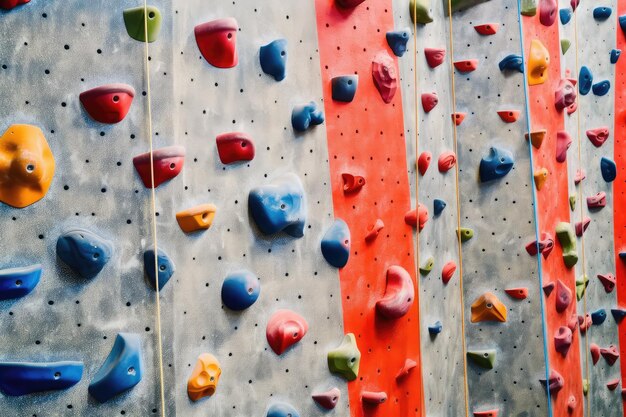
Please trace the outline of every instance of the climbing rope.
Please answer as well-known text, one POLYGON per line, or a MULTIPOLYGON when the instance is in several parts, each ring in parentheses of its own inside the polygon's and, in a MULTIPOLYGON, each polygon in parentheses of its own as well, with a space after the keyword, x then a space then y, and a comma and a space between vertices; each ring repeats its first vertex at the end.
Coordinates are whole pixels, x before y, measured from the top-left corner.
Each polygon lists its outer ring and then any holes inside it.
POLYGON ((449 32, 449 45, 450 51, 449 55, 452 101, 452 113, 451 117, 453 128, 453 140, 454 152, 457 158, 457 162, 455 165, 455 169, 457 225, 457 240, 459 260, 459 279, 460 291, 461 313, 462 341, 463 365, 464 387, 465 415, 469 417, 469 402, 467 365, 465 319, 465 310, 463 280, 463 264, 461 231, 461 218, 459 184, 459 168, 457 138, 456 107, 456 97, 454 71, 454 58, 452 9, 451 0, 448 0, 449 32))
POLYGON ((149 53, 148 30, 148 15, 147 0, 144 0, 144 43, 147 92, 147 118, 150 160, 151 188, 151 210, 152 230, 154 250, 154 262, 156 297, 156 322, 158 354, 160 391, 161 417, 166 417, 165 404, 165 395, 162 340, 160 298, 159 282, 158 277, 159 272, 158 261, 158 245, 156 221, 156 195, 155 188, 153 151, 152 128, 151 93, 150 76, 150 64, 149 53))

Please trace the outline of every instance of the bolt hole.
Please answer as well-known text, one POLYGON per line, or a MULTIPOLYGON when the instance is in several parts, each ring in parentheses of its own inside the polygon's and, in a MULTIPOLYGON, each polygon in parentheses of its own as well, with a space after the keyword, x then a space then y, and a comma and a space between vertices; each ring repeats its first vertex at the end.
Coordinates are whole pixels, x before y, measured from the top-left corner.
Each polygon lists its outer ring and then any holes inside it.
POLYGON ((98 252, 96 252, 93 254, 93 258, 95 259, 98 259, 100 255, 98 252))
POLYGON ((298 332, 294 332, 293 335, 293 337, 294 339, 298 337, 298 332))
POLYGON ((348 80, 347 83, 348 85, 352 85, 352 80, 348 80))
POLYGON ((22 285, 22 281, 20 280, 16 280, 15 284, 18 288, 19 287, 22 285))
POLYGON ((241 143, 241 147, 243 148, 247 147, 247 142, 243 141, 241 143))
POLYGON ((29 173, 34 171, 35 167, 35 165, 33 164, 28 164, 26 167, 26 171, 29 172, 29 173))
POLYGON ((281 204, 280 207, 283 211, 286 207, 286 205, 285 204, 281 204))
POLYGON ((136 373, 135 368, 133 367, 129 367, 127 371, 127 374, 130 375, 135 375, 136 373))
POLYGON ((60 379, 61 375, 61 373, 60 372, 56 372, 54 375, 54 379, 56 380, 60 379))
POLYGON ((112 99, 115 103, 119 102, 120 99, 119 96, 115 95, 115 97, 114 95, 112 99))
POLYGON ((160 265, 159 268, 160 271, 164 271, 166 270, 166 266, 164 265, 160 265))
POLYGON ((228 33, 227 36, 228 39, 231 39, 233 35, 231 34, 233 33, 228 33))
POLYGON ((175 167, 176 166, 175 163, 171 163, 170 165, 170 169, 173 170, 175 167))
POLYGON ((486 306, 489 310, 490 309, 493 307, 493 304, 491 303, 487 303, 486 306))
POLYGON ((155 18, 155 14, 152 10, 148 15, 149 19, 153 19, 155 18))
POLYGON ((286 54, 286 52, 285 51, 281 51, 281 56, 285 56, 286 54))
POLYGON ((252 289, 254 288, 250 287, 247 289, 248 293, 248 294, 252 294, 254 290, 252 289))

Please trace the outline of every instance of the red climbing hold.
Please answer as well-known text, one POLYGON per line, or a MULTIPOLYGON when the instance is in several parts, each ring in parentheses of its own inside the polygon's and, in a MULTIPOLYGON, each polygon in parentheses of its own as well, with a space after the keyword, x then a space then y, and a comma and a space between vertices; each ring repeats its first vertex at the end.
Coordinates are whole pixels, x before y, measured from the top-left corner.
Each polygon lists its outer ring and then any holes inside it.
POLYGON ((308 324, 305 319, 293 311, 287 310, 277 310, 272 316, 268 322, 266 329, 266 337, 269 344, 272 349, 276 354, 280 355, 291 346, 297 343, 304 337, 308 330, 308 324))
POLYGON ((425 48, 424 53, 428 64, 430 68, 434 68, 442 64, 444 60, 445 56, 445 49, 435 48, 425 48))
POLYGON ((460 126, 464 119, 465 119, 466 113, 458 112, 456 113, 454 113, 451 115, 452 119, 456 126, 460 126))
POLYGON ((576 103, 576 90, 573 84, 567 79, 561 79, 557 88, 555 91, 555 106, 556 110, 560 112, 565 108, 569 108, 576 103))
POLYGON ((620 356, 618 348, 614 345, 611 345, 607 348, 602 348, 600 349, 600 353, 609 365, 610 366, 614 365, 614 364, 620 356))
POLYGON ((556 0, 539 0, 539 11, 540 23, 546 26, 552 26, 556 20, 557 16, 557 10, 558 8, 556 0))
POLYGON ((443 153, 439 156, 438 163, 438 167, 439 171, 443 173, 448 171, 453 168, 456 164, 456 156, 452 151, 448 151, 443 153))
POLYGON ((500 410, 495 409, 493 410, 484 411, 474 412, 473 415, 475 417, 497 417, 498 415, 498 411, 500 410))
POLYGON ((616 285, 616 278, 613 274, 609 273, 605 274, 598 274, 597 277, 600 281, 604 287, 604 288, 607 294, 613 291, 616 285))
POLYGON ((515 288, 505 289, 506 293, 513 298, 518 299, 526 299, 528 296, 528 288, 524 287, 518 287, 520 288, 515 288))
MULTIPOLYGON (((181 172, 184 164, 185 152, 185 148, 181 146, 171 146, 169 147, 161 148, 153 151, 154 188, 165 182, 174 178, 181 172)), ((133 157, 133 163, 136 170, 141 178, 143 183, 146 188, 152 188, 151 168, 150 159, 150 152, 133 157)))
POLYGON ((607 388, 612 391, 616 389, 620 382, 620 380, 618 377, 607 382, 607 388))
POLYGON ((498 114, 503 121, 507 123, 512 123, 517 121, 520 115, 520 111, 518 110, 505 110, 501 111, 497 111, 498 114))
POLYGON ((471 72, 477 69, 478 64, 478 60, 476 59, 469 59, 471 60, 466 60, 458 61, 454 62, 454 66, 458 71, 462 73, 466 73, 471 72))
POLYGON ((578 103, 579 102, 575 101, 568 107, 566 109, 567 114, 570 115, 574 113, 577 109, 578 103))
POLYGON ((379 52, 372 62, 372 74, 375 85, 385 103, 390 103, 395 95, 397 88, 397 75, 398 73, 394 59, 391 58, 387 52, 379 52))
POLYGON ((79 95, 79 99, 86 111, 93 120, 103 123, 110 124, 114 124, 123 120, 126 116, 129 110, 135 95, 135 90, 131 86, 124 84, 110 84, 94 88, 84 92, 79 95))
POLYGON ((338 5, 343 8, 353 8, 364 2, 366 0, 336 0, 337 5, 338 5))
POLYGON ((591 316, 588 312, 585 316, 578 316, 578 323, 581 333, 585 333, 587 329, 591 326, 592 322, 592 320, 591 316))
POLYGON ((488 23, 486 24, 478 25, 474 26, 475 29, 479 34, 484 35, 492 35, 496 34, 499 28, 499 24, 497 23, 488 23))
POLYGON ((217 136, 216 141, 220 161, 224 164, 228 164, 240 161, 251 161, 255 155, 255 148, 254 143, 251 137, 245 133, 239 132, 232 132, 230 133, 224 133, 217 136))
POLYGON ((348 194, 349 193, 355 193, 359 191, 364 186, 366 182, 364 176, 356 176, 349 173, 342 173, 343 184, 344 182, 343 189, 344 193, 348 194))
POLYGON ((600 128, 590 129, 585 132, 587 136, 594 146, 598 147, 602 146, 604 142, 608 139, 609 133, 609 127, 598 127, 600 128))
POLYGON ((556 309, 559 313, 564 311, 571 304, 572 300, 572 291, 559 279, 557 279, 557 288, 556 305, 556 309))
POLYGON ((575 227, 576 236, 581 237, 584 232, 588 227, 591 221, 592 220, 588 217, 584 217, 583 221, 576 222, 575 227))
POLYGON ((200 24, 194 28, 195 39, 202 56, 212 65, 219 68, 230 68, 236 66, 238 61, 236 42, 238 27, 237 21, 233 18, 223 18, 200 24))
POLYGON ((0 0, 0 9, 9 10, 10 10, 20 5, 26 4, 30 2, 30 0, 0 0))
POLYGON ((573 413, 577 405, 577 401, 575 396, 574 395, 570 395, 569 399, 568 397, 567 405, 568 411, 570 414, 573 413))
POLYGON ((419 231, 421 231, 425 225, 428 219, 428 211, 426 207, 422 204, 418 202, 418 208, 416 211, 415 209, 410 211, 405 214, 405 223, 413 227, 418 226, 418 219, 419 221, 419 231))
POLYGON ((546 296, 549 297, 554 289, 555 288, 555 284, 552 282, 550 283, 544 284, 542 288, 546 296))
POLYGON ((554 241, 551 234, 542 231, 538 245, 536 240, 531 242, 527 244, 525 248, 529 255, 533 256, 537 255, 538 251, 543 255, 546 260, 549 255, 554 247, 554 241))
POLYGON ((387 394, 384 392, 362 391, 361 395, 362 403, 367 404, 374 406, 384 403, 387 399, 387 394))
POLYGON ((567 154, 566 153, 568 149, 572 143, 572 139, 567 131, 562 130, 557 132, 556 149, 556 161, 561 163, 565 162, 567 154))
POLYGON ((600 208, 605 207, 606 203, 606 193, 604 192, 600 192, 595 195, 596 196, 587 197, 587 202, 588 208, 600 208))
POLYGON ((573 11, 575 11, 578 6, 580 2, 580 0, 570 0, 570 4, 573 11))
POLYGON ((376 311, 383 316, 389 319, 397 319, 405 315, 409 310, 413 304, 415 296, 415 288, 410 274, 401 266, 393 265, 388 268, 386 274, 386 287, 384 297, 376 302, 376 311))
POLYGON ((373 242, 378 236, 379 232, 384 228, 384 224, 382 220, 381 219, 377 219, 373 226, 371 227, 365 237, 365 242, 369 243, 373 242))
POLYGON ((423 151, 420 155, 418 159, 418 169, 419 173, 423 176, 426 172, 430 164, 432 158, 432 154, 427 151, 423 151))
POLYGON ((438 97, 435 91, 431 93, 423 93, 421 96, 421 100, 423 108, 426 113, 429 113, 438 103, 438 97))
POLYGON ((577 326, 578 326, 578 315, 577 317, 576 313, 572 313, 567 323, 567 327, 573 332, 575 331, 577 326))
POLYGON ((450 281, 456 270, 456 264, 454 261, 450 261, 444 265, 442 269, 442 275, 441 273, 443 283, 446 284, 450 281))
POLYGON ((565 357, 572 343, 572 337, 573 339, 572 331, 568 327, 562 326, 556 330, 554 337, 555 350, 560 353, 565 357))
MULTIPOLYGON (((547 382, 547 387, 550 393, 553 394, 557 392, 564 387, 564 380, 561 374, 554 369, 550 371, 549 378, 547 382)), ((544 384, 547 381, 543 380, 544 384)))
POLYGON ((586 178, 586 174, 584 170, 582 169, 578 169, 575 174, 574 181, 577 186, 582 180, 583 180, 586 178))
POLYGON ((396 375, 396 380, 401 380, 407 376, 417 365, 417 362, 409 358, 407 358, 403 366, 398 372, 396 375))

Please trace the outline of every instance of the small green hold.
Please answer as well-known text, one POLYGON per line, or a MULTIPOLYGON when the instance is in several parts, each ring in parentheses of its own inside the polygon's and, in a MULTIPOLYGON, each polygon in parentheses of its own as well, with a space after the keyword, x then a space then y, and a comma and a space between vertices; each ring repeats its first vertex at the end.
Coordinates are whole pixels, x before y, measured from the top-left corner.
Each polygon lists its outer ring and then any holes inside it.
POLYGON ((457 235, 462 240, 460 241, 465 242, 469 240, 473 237, 474 233, 473 229, 467 228, 461 228, 457 230, 457 235))
POLYGON ((521 3, 521 14, 525 16, 534 16, 536 15, 537 7, 536 0, 522 0, 521 3))
POLYGON ((571 211, 574 211, 575 209, 577 199, 576 195, 570 195, 569 198, 569 203, 571 211))
POLYGON ((410 10, 411 20, 416 23, 426 24, 433 22, 430 10, 430 0, 410 0, 409 4, 410 10))
MULTIPOLYGON (((462 10, 464 10, 477 5, 485 2, 490 0, 451 0, 450 3, 452 13, 462 10)), ((449 16, 448 7, 448 0, 443 0, 444 6, 444 12, 445 16, 449 16)))
MULTIPOLYGON (((123 10, 124 23, 129 36, 134 39, 141 42, 145 42, 145 21, 144 6, 123 10)), ((162 17, 159 9, 153 6, 148 6, 146 9, 148 13, 147 25, 148 41, 149 43, 156 41, 161 28, 162 17)))
POLYGON ((583 393, 585 396, 588 394, 589 388, 589 384, 590 386, 588 379, 584 379, 582 381, 583 389, 583 393))
POLYGON ((563 258, 565 265, 569 268, 573 267, 578 261, 578 256, 576 250, 576 240, 574 231, 570 223, 565 222, 561 222, 557 224, 555 232, 560 243, 563 251, 563 258))
POLYGON ((576 292, 577 300, 579 301, 583 298, 584 294, 589 282, 587 275, 583 275, 583 276, 576 280, 576 292))
POLYGON ((427 276, 432 270, 434 265, 434 259, 433 257, 429 257, 423 265, 419 267, 420 272, 423 276, 427 276))
POLYGON ((562 54, 564 55, 567 51, 570 48, 571 44, 570 40, 566 39, 561 39, 560 43, 561 47, 562 54))
POLYGON ((357 346, 355 337, 353 333, 349 333, 345 335, 340 346, 333 350, 329 351, 327 357, 329 370, 333 373, 337 373, 349 381, 355 380, 358 376, 361 354, 357 346))
POLYGON ((477 365, 483 368, 488 369, 493 369, 495 362, 496 357, 496 353, 495 349, 491 349, 487 350, 468 351, 467 354, 468 359, 470 359, 477 365))

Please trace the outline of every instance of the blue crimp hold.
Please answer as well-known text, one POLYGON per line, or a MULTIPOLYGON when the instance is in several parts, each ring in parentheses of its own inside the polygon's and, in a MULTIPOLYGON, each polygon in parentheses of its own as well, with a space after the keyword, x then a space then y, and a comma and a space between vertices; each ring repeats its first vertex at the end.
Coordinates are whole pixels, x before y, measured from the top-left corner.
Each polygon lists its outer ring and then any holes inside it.
POLYGON ((433 203, 434 215, 437 216, 444 210, 446 206, 446 202, 444 200, 438 199, 434 199, 433 203))
POLYGON ((588 94, 592 87, 593 79, 591 72, 588 67, 582 66, 579 72, 579 76, 578 80, 579 86, 579 92, 582 96, 588 94))
POLYGON ((619 49, 612 49, 611 53, 610 54, 610 62, 613 64, 615 64, 618 60, 621 54, 621 50, 619 49))
POLYGON ((441 333, 442 329, 442 324, 440 321, 436 321, 433 325, 428 326, 428 330, 430 335, 435 335, 441 333))
POLYGON ((351 102, 354 98, 357 89, 358 83, 358 75, 345 75, 343 76, 339 76, 332 78, 331 83, 332 95, 332 99, 336 101, 345 102, 351 102))
POLYGON ((600 309, 591 313, 591 315, 592 321, 594 325, 598 325, 602 324, 605 320, 607 315, 606 316, 606 312, 604 309, 600 309))
MULTIPOLYGON (((175 271, 175 264, 163 250, 158 249, 158 259, 157 259, 159 271, 158 272, 158 280, 159 290, 162 290, 166 283, 168 282, 175 271)), ((148 278, 148 282, 152 288, 156 290, 155 261, 154 254, 154 249, 149 249, 144 252, 144 269, 148 278)))
POLYGON ((278 39, 266 45, 260 47, 260 62, 262 70, 267 74, 273 76, 276 81, 280 81, 284 79, 286 75, 287 45, 287 39, 278 39))
POLYGON ((407 44, 411 34, 410 30, 407 28, 401 30, 395 31, 390 31, 386 33, 386 39, 388 44, 396 56, 402 57, 407 50, 407 44))
POLYGON ((321 250, 324 257, 329 264, 338 268, 344 267, 348 261, 350 250, 350 231, 344 220, 337 218, 325 234, 321 242, 321 250))
POLYGON ((514 54, 510 54, 501 60, 498 64, 500 71, 510 70, 508 71, 517 71, 521 73, 525 72, 524 71, 523 66, 523 58, 519 55, 514 54))
POLYGON ((14 299, 23 297, 30 293, 39 284, 42 271, 42 267, 39 263, 31 266, 0 270, 0 300, 14 299))
POLYGON ((603 179, 607 182, 611 182, 615 180, 616 176, 616 166, 615 162, 603 156, 600 163, 601 171, 603 179))
POLYGON ((603 6, 598 7, 594 8, 593 12, 593 16, 595 20, 599 21, 603 21, 607 20, 610 16, 613 10, 609 7, 603 6))
POLYGON ((571 20, 572 14, 572 12, 569 8, 559 9, 559 14, 560 20, 562 25, 566 25, 571 20))
POLYGON ((621 323, 621 322, 626 316, 626 310, 617 308, 615 309, 611 309, 611 313, 614 319, 617 323, 621 323))
POLYGON ((607 94, 610 88, 610 83, 608 80, 604 80, 592 85, 592 90, 594 95, 599 96, 603 96, 607 94))
POLYGON ((280 402, 282 403, 275 403, 270 406, 267 413, 266 417, 300 417, 300 415, 294 407, 289 404, 280 402))
POLYGON ((228 274, 223 283, 221 291, 221 298, 225 306, 232 310, 240 311, 246 309, 256 302, 260 293, 260 284, 258 279, 252 272, 245 270, 240 270, 228 274))
POLYGON ((112 245, 109 241, 86 229, 73 229, 61 235, 57 240, 56 249, 57 256, 71 268, 75 272, 85 278, 93 278, 102 270, 111 257, 113 249, 112 245))
POLYGON ((324 123, 324 115, 322 111, 317 109, 317 105, 313 100, 310 103, 306 104, 298 105, 293 108, 291 118, 292 126, 296 131, 301 132, 306 131, 310 127, 324 123))
POLYGON ((83 371, 83 363, 76 361, 63 361, 59 362, 42 363, 20 362, 0 362, 0 389, 5 395, 14 396, 20 396, 40 392, 60 390, 65 390, 75 385, 81 380, 83 371))

